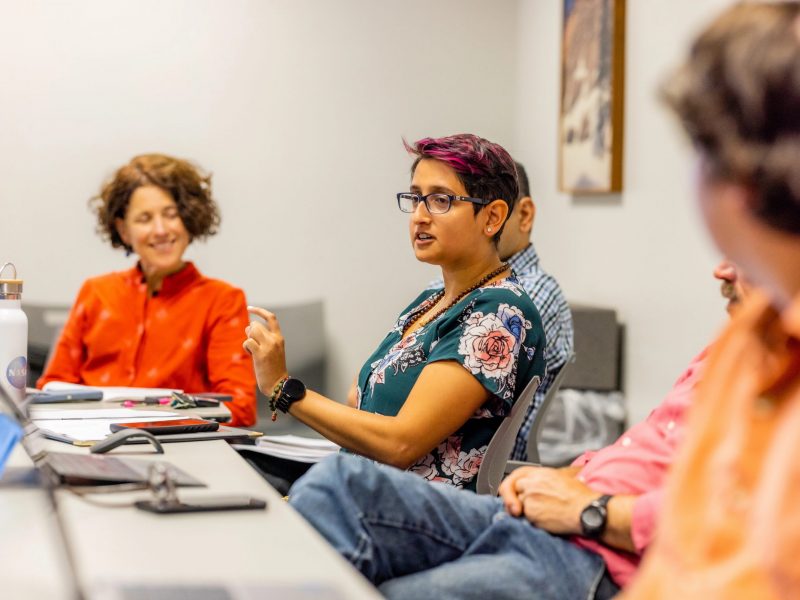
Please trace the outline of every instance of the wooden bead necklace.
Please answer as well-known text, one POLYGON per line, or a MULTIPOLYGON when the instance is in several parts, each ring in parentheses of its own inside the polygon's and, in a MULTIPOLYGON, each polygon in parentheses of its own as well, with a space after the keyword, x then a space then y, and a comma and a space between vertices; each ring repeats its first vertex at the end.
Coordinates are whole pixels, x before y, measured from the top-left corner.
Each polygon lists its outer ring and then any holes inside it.
MULTIPOLYGON (((510 268, 508 263, 504 263, 496 269, 484 277, 479 281, 456 296, 448 305, 437 311, 420 325, 420 328, 424 327, 454 306, 468 294, 484 285, 492 279, 510 268)), ((420 319, 429 308, 423 308, 421 305, 410 314, 403 328, 403 336, 407 332, 410 327, 420 319)), ((435 301, 431 306, 435 306, 444 296, 446 290, 442 289, 430 298, 432 301, 435 297, 435 301)))

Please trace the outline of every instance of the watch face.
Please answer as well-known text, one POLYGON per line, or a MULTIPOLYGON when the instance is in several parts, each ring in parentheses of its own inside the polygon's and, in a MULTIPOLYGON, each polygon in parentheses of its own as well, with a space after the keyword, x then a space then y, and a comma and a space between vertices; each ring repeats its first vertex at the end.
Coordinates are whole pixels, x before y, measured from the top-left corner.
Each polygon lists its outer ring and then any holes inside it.
POLYGON ((604 520, 602 513, 597 507, 590 506, 585 509, 581 515, 581 520, 585 529, 594 531, 603 526, 604 520))
POLYGON ((298 400, 304 396, 306 391, 305 385, 300 380, 292 378, 289 378, 284 385, 283 389, 283 393, 290 398, 294 400, 298 400))

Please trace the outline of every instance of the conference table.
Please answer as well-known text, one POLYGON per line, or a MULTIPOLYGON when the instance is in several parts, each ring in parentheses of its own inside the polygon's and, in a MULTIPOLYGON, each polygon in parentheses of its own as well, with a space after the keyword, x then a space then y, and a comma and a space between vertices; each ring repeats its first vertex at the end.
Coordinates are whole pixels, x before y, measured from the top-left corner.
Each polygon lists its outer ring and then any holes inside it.
MULTIPOLYGON (((68 556, 72 556, 78 579, 86 597, 106 598, 105 592, 122 584, 222 584, 249 588, 254 597, 270 598, 367 599, 381 597, 378 591, 316 533, 224 440, 164 444, 165 454, 156 455, 150 445, 124 445, 109 453, 113 456, 167 461, 207 484, 204 488, 178 488, 179 498, 237 493, 267 500, 267 510, 232 511, 178 514, 155 514, 132 507, 133 500, 152 499, 152 493, 146 490, 82 497, 62 488, 55 493, 71 552, 66 554, 46 490, 29 479, 33 464, 20 445, 14 451, 0 485, 0 584, 3 598, 74 598, 68 556)), ((48 451, 87 453, 88 449, 53 441, 44 442, 48 451)))

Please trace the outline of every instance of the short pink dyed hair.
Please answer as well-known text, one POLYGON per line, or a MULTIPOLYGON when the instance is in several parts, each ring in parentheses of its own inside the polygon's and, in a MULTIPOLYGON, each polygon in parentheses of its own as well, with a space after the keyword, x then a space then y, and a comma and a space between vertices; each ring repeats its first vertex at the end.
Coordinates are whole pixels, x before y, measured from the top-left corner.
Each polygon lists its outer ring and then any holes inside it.
MULTIPOLYGON (((502 146, 472 134, 459 134, 440 138, 423 138, 410 145, 404 140, 405 149, 417 158, 411 168, 412 176, 420 160, 425 159, 439 160, 452 168, 463 184, 469 196, 489 200, 502 199, 508 204, 510 215, 519 194, 519 187, 515 162, 509 154, 502 146)), ((474 206, 476 214, 482 207, 478 204, 474 206)))

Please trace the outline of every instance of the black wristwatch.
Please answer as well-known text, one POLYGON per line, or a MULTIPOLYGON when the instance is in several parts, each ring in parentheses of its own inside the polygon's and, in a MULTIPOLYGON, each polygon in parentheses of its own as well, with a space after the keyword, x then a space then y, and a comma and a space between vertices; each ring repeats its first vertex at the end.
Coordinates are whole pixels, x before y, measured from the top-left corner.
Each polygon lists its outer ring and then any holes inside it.
POLYGON ((603 495, 593 501, 583 509, 580 515, 580 520, 583 536, 590 539, 599 539, 603 534, 606 528, 608 516, 607 504, 613 496, 609 495, 603 495))
POLYGON ((276 400, 276 407, 284 413, 287 413, 290 405, 302 399, 306 394, 306 386, 298 379, 290 377, 286 379, 276 400))

